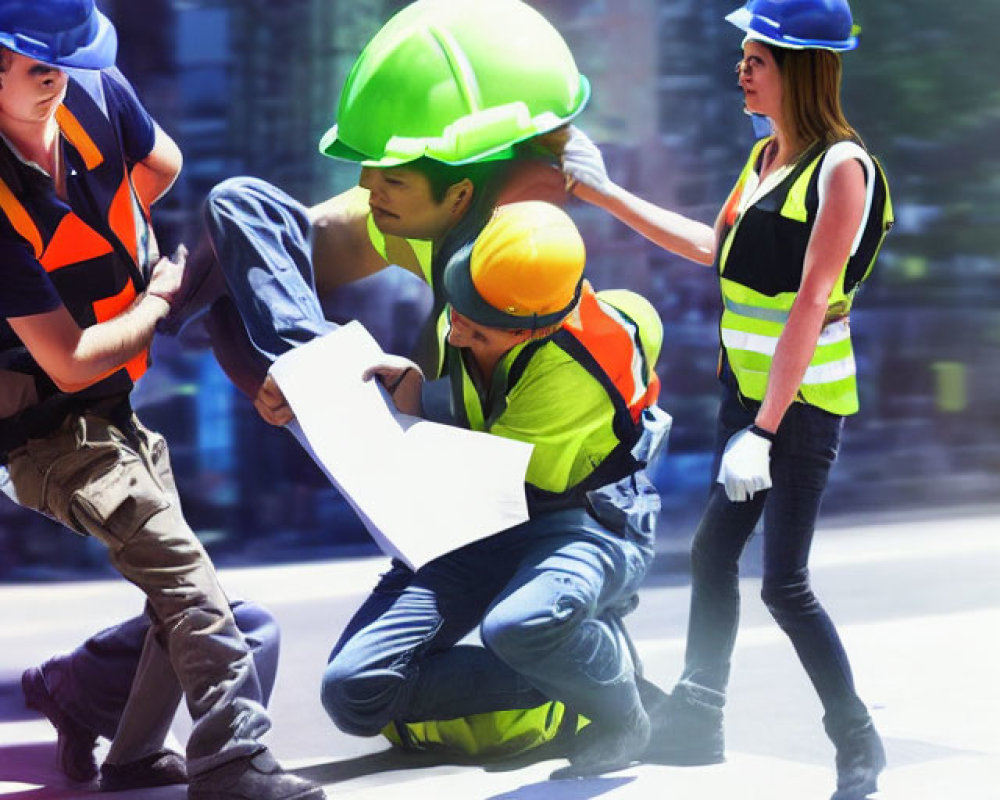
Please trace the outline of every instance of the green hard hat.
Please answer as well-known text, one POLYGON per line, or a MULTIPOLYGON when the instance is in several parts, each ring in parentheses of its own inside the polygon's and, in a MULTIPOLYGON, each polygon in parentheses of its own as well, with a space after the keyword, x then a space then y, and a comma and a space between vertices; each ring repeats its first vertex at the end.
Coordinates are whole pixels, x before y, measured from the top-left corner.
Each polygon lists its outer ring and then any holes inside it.
POLYGON ((392 17, 366 46, 351 69, 341 94, 336 123, 321 139, 319 150, 327 156, 359 162, 366 166, 389 167, 426 156, 452 165, 509 156, 512 144, 552 130, 572 119, 585 107, 590 95, 589 81, 579 72, 565 41, 544 17, 520 0, 417 0, 392 17))

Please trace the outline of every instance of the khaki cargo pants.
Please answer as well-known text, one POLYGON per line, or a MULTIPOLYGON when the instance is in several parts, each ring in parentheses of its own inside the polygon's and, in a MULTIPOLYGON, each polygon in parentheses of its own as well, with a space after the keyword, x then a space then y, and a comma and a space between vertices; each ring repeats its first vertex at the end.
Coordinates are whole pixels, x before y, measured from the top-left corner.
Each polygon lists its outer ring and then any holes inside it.
MULTIPOLYGON (((262 704, 258 680, 247 646, 236 625, 210 559, 183 518, 164 437, 145 428, 134 415, 116 424, 96 413, 71 415, 58 430, 43 439, 34 439, 9 454, 9 492, 17 503, 52 517, 78 533, 95 537, 107 546, 112 564, 123 576, 144 592, 159 623, 159 634, 185 696, 194 725, 187 747, 189 773, 195 775, 228 760, 263 749, 256 739, 271 726, 262 704)), ((144 665, 156 659, 144 653, 144 665)), ((147 685, 138 676, 136 687, 147 685)))

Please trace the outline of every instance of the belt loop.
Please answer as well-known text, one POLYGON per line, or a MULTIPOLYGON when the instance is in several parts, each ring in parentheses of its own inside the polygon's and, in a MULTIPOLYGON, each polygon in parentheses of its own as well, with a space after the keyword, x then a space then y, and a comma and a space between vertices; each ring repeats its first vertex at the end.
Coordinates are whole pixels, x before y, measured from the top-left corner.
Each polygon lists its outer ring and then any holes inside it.
POLYGON ((74 437, 76 441, 76 449, 82 449, 88 442, 88 425, 85 414, 82 412, 70 414, 69 418, 72 422, 74 437))

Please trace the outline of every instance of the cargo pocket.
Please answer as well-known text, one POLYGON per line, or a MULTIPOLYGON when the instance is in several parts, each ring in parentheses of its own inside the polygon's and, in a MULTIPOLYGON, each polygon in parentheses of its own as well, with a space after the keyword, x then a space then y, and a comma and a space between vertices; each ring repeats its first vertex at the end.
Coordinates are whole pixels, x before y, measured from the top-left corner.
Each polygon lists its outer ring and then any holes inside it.
POLYGON ((52 459, 51 454, 53 442, 42 440, 32 440, 28 442, 29 463, 33 464, 38 476, 38 495, 34 506, 74 532, 86 536, 90 534, 75 514, 73 508, 73 496, 77 489, 113 468, 118 461, 117 451, 112 447, 69 449, 64 448, 61 454, 52 459))
POLYGON ((91 534, 112 546, 126 544, 156 514, 170 506, 169 500, 139 459, 125 458, 117 461, 111 469, 95 477, 72 493, 69 511, 71 517, 76 520, 91 534))

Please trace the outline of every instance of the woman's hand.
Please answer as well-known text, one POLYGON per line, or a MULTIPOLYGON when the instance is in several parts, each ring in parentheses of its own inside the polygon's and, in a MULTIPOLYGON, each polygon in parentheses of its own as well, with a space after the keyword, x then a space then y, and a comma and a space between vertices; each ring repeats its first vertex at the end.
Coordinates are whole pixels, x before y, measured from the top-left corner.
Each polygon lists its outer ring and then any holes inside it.
POLYGON ((385 355, 382 360, 366 369, 361 378, 367 381, 374 377, 378 378, 392 398, 396 407, 401 413, 418 416, 420 411, 420 398, 424 376, 420 368, 413 362, 403 357, 392 355, 385 355))
POLYGON ((755 494, 770 489, 772 485, 770 466, 771 439, 766 438, 767 433, 754 425, 738 432, 731 437, 726 445, 716 482, 724 485, 728 499, 732 502, 744 502, 752 499, 755 494))
POLYGON ((584 132, 571 124, 568 128, 568 137, 563 146, 561 156, 562 169, 566 180, 566 189, 586 200, 587 190, 605 195, 611 183, 600 150, 584 132))
POLYGON ((280 427, 286 425, 294 419, 294 415, 277 383, 269 373, 259 389, 254 400, 254 406, 261 418, 272 425, 280 427))

